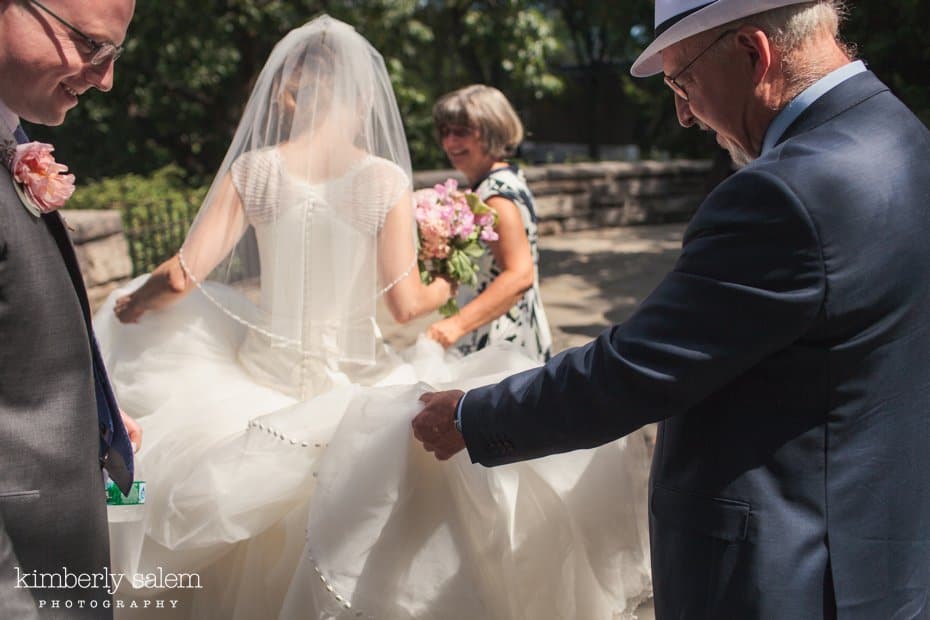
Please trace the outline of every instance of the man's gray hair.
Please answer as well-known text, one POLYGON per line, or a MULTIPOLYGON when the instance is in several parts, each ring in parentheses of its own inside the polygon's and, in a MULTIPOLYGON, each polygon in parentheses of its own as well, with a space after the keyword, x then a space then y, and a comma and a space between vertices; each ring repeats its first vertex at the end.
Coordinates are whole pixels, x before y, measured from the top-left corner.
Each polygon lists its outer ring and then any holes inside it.
POLYGON ((855 57, 855 46, 844 43, 840 36, 840 26, 848 13, 845 0, 820 0, 812 2, 790 5, 749 16, 714 29, 719 32, 745 25, 755 26, 765 32, 776 48, 781 51, 784 58, 783 70, 789 81, 791 90, 796 94, 819 79, 823 73, 817 65, 815 60, 805 57, 802 51, 807 41, 821 33, 825 33, 833 37, 842 50, 851 58, 855 57))
POLYGON ((778 48, 788 55, 802 46, 807 39, 819 32, 826 32, 839 42, 839 26, 848 13, 845 4, 842 0, 822 0, 817 2, 789 5, 747 17, 738 24, 754 25, 764 31, 778 48))

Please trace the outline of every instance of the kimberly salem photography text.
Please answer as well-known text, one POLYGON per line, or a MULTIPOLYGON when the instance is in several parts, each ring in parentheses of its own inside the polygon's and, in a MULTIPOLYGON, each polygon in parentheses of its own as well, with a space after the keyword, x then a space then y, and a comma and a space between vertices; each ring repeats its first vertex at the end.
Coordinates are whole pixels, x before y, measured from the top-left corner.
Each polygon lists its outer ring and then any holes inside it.
MULTIPOLYGON (((110 571, 108 567, 103 567, 99 572, 87 573, 74 572, 65 567, 56 572, 22 571, 19 567, 15 567, 16 576, 15 587, 39 592, 33 592, 39 607, 56 609, 67 608, 87 608, 93 606, 114 607, 140 606, 144 603, 127 603, 123 601, 71 599, 67 594, 73 595, 78 590, 104 590, 112 597, 121 587, 125 588, 165 591, 184 589, 202 589, 200 575, 196 573, 178 573, 168 572, 159 567, 152 572, 130 574, 110 571), (68 591, 66 595, 60 598, 54 598, 55 591, 68 591)), ((144 601, 146 607, 165 608, 175 608, 179 601, 166 598, 144 601)))

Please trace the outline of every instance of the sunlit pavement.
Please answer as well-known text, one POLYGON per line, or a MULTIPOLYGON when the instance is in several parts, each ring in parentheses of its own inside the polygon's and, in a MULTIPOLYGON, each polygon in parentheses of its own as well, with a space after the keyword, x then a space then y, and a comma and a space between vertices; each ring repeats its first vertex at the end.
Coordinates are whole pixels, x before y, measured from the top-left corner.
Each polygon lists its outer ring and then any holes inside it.
MULTIPOLYGON (((568 347, 585 344, 611 325, 626 320, 673 266, 678 256, 685 224, 599 229, 541 237, 539 242, 541 295, 553 334, 554 354, 568 347)), ((436 318, 435 314, 402 326, 396 326, 382 308, 379 321, 387 341, 399 348, 412 343, 436 318)), ((654 620, 653 604, 649 601, 637 610, 638 620, 654 620)), ((651 441, 654 436, 652 428, 646 428, 643 439, 651 441)))

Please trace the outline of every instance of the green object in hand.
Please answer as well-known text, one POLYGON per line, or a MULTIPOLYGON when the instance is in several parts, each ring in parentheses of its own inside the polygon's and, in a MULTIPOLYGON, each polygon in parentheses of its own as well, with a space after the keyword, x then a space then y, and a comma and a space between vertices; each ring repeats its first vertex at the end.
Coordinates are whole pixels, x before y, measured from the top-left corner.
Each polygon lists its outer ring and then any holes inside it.
POLYGON ((106 487, 107 505, 137 505, 145 503, 145 481, 134 481, 128 495, 124 495, 113 480, 108 480, 106 487))

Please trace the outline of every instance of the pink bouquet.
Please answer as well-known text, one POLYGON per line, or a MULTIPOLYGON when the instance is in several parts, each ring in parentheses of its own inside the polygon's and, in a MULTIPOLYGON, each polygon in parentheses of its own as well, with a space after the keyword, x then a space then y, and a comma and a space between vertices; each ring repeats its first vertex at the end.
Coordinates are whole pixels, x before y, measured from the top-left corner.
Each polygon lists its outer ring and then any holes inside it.
MULTIPOLYGON (((415 192, 415 215, 418 226, 419 249, 418 262, 421 278, 424 283, 429 283, 437 276, 444 276, 455 282, 473 286, 477 283, 478 260, 488 249, 481 242, 497 241, 498 236, 494 229, 497 219, 496 212, 483 202, 478 195, 468 190, 460 191, 456 180, 448 179, 445 183, 415 192)), ((453 315, 459 310, 454 297, 438 310, 445 317, 453 315)))

